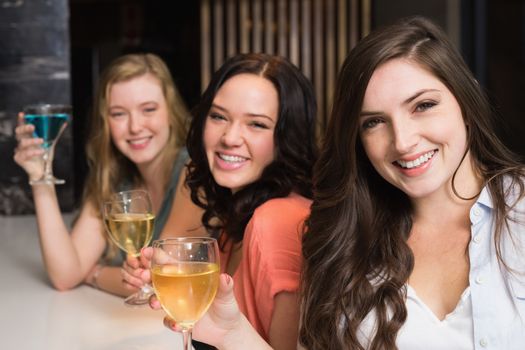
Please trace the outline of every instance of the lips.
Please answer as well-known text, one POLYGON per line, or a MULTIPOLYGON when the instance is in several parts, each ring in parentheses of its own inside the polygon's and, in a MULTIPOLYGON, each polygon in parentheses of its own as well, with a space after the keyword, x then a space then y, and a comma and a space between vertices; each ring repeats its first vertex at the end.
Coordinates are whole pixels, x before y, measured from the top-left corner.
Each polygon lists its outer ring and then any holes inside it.
POLYGON ((415 159, 408 161, 400 160, 396 160, 394 163, 404 169, 411 169, 420 167, 426 164, 429 160, 433 158, 433 157, 437 151, 438 150, 432 150, 430 151, 425 153, 421 155, 415 159))
POLYGON ((218 169, 225 171, 231 171, 239 169, 245 166, 249 160, 249 158, 241 157, 243 156, 225 154, 218 152, 215 155, 215 163, 218 169))
POLYGON ((131 140, 127 140, 127 141, 131 148, 136 150, 140 149, 144 149, 149 143, 152 138, 151 136, 147 137, 144 137, 136 139, 131 140))

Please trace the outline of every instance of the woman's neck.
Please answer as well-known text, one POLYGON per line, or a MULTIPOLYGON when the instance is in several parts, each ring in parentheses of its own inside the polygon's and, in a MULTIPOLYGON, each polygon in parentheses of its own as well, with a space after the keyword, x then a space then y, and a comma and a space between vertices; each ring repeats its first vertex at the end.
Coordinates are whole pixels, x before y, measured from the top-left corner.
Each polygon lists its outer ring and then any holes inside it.
MULTIPOLYGON (((166 180, 167 173, 165 167, 168 163, 166 162, 160 161, 160 159, 156 159, 152 162, 147 164, 142 164, 137 166, 139 172, 141 176, 143 182, 142 186, 147 190, 150 196, 153 203, 153 209, 156 214, 160 209, 166 190, 167 178, 166 180)), ((172 165, 173 161, 169 163, 172 165)))
POLYGON ((434 198, 438 196, 433 196, 433 198, 421 199, 413 202, 414 213, 413 218, 414 223, 419 223, 439 227, 445 224, 456 224, 463 226, 469 223, 469 211, 476 199, 466 200, 458 199, 452 199, 447 195, 443 193, 443 198, 434 198))

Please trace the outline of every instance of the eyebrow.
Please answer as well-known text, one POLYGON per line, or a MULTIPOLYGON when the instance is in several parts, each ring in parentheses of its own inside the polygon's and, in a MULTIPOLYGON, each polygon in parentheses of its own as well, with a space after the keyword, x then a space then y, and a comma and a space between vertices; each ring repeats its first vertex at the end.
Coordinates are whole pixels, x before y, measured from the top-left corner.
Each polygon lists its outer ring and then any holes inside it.
MULTIPOLYGON (((270 117, 268 115, 255 113, 247 113, 245 114, 249 117, 261 117, 267 119, 272 122, 275 123, 275 121, 270 117)), ((227 109, 216 104, 212 103, 211 108, 209 109, 213 108, 217 109, 225 113, 229 113, 227 109)))
MULTIPOLYGON (((148 100, 150 101, 146 101, 139 104, 140 107, 145 106, 143 105, 154 104, 158 105, 161 104, 157 101, 153 100, 148 100)), ((109 105, 109 109, 116 108, 125 109, 127 108, 119 104, 115 105, 109 105)))
POLYGON ((437 89, 424 89, 417 91, 415 94, 406 99, 403 103, 403 104, 407 104, 411 102, 421 95, 428 92, 439 92, 439 90, 437 89))
MULTIPOLYGON (((401 103, 404 105, 408 104, 423 94, 427 93, 428 92, 438 92, 441 90, 435 89, 423 89, 418 91, 408 98, 401 103)), ((376 116, 384 114, 382 112, 370 111, 362 111, 359 115, 359 117, 376 116)))

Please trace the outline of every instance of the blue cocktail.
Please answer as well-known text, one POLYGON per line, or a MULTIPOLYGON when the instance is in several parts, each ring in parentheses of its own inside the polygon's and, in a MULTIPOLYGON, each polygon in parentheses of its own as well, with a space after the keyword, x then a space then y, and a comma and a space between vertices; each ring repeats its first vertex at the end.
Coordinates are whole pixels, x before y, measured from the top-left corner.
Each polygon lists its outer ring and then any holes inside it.
POLYGON ((57 141, 67 125, 71 117, 71 106, 64 105, 39 104, 41 105, 35 105, 24 107, 24 116, 26 124, 33 124, 35 129, 32 136, 42 138, 44 141, 42 145, 44 149, 43 159, 44 161, 44 173, 41 179, 29 181, 31 185, 40 184, 62 184, 66 181, 53 177, 52 166, 55 146, 57 141))
POLYGON ((34 125, 35 129, 33 135, 34 137, 38 137, 44 139, 43 147, 47 148, 51 146, 53 142, 57 137, 63 128, 61 127, 68 121, 69 117, 67 114, 45 115, 26 114, 25 119, 26 123, 34 125))

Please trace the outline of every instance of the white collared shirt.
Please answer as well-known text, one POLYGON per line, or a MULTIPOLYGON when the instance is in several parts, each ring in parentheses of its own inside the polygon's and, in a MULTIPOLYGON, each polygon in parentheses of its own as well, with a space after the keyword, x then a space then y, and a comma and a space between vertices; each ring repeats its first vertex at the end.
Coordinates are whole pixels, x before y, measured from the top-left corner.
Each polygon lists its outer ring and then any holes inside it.
MULTIPOLYGON (((508 223, 511 236, 507 230, 502 231, 501 244, 501 255, 506 265, 518 273, 512 274, 499 263, 494 242, 494 226, 495 214, 489 192, 485 187, 470 211, 471 229, 471 241, 468 248, 470 261, 469 286, 462 295, 455 309, 441 321, 432 312, 418 297, 411 287, 407 285, 407 298, 406 305, 408 313, 407 320, 399 332, 396 342, 399 350, 435 350, 442 349, 465 350, 483 350, 487 349, 502 350, 525 350, 525 199, 519 202, 510 216, 508 223)), ((374 314, 370 313, 361 326, 359 337, 364 345, 368 344, 375 325, 374 314)), ((511 204, 515 194, 511 193, 508 199, 511 204)))

